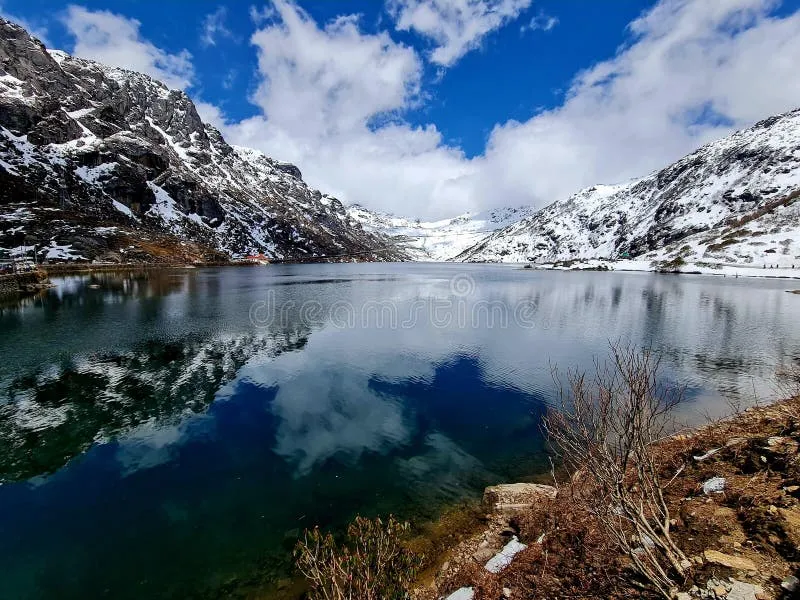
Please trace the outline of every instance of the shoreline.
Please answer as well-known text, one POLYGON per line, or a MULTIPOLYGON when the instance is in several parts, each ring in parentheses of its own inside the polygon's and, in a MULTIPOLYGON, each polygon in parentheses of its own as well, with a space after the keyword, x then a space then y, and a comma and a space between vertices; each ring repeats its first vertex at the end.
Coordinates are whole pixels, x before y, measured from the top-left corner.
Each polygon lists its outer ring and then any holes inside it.
POLYGON ((554 271, 571 271, 632 272, 671 274, 682 275, 706 275, 739 278, 791 279, 800 279, 800 268, 774 268, 722 263, 687 262, 678 266, 666 268, 649 260, 641 260, 629 259, 622 260, 589 259, 570 261, 557 261, 549 263, 520 263, 524 269, 554 271))
MULTIPOLYGON (((678 275, 706 275, 719 277, 800 280, 800 268, 768 268, 720 263, 688 263, 675 268, 660 268, 649 261, 592 259, 588 260, 560 261, 549 263, 495 263, 491 262, 471 263, 459 263, 441 260, 441 264, 463 265, 466 267, 473 264, 490 265, 504 264, 509 266, 534 271, 652 273, 678 275)), ((222 267, 255 267, 276 265, 323 264, 348 264, 346 263, 333 263, 323 260, 317 261, 299 260, 297 261, 278 261, 263 265, 249 262, 229 261, 190 263, 125 263, 103 264, 79 263, 58 263, 38 266, 50 276, 89 274, 99 272, 196 269, 222 267)), ((405 261, 410 263, 435 264, 429 261, 405 261)), ((379 261, 363 261, 378 264, 386 264, 379 261)))
MULTIPOLYGON (((686 546, 693 565, 692 579, 681 588, 680 600, 704 597, 725 598, 734 586, 759 592, 752 597, 761 600, 790 598, 800 587, 786 592, 800 574, 800 493, 797 479, 800 468, 798 452, 798 428, 800 424, 800 395, 763 406, 756 406, 713 422, 681 429, 658 444, 660 460, 674 468, 683 463, 669 491, 675 534, 686 546), (703 483, 713 477, 721 477, 727 485, 723 494, 703 493, 703 483), (717 590, 717 594, 704 595, 707 584, 717 590), (748 499, 738 510, 728 504, 748 499)), ((514 594, 514 582, 529 581, 532 571, 546 573, 548 540, 559 535, 542 523, 573 512, 568 483, 555 486, 527 483, 492 486, 484 492, 485 526, 479 531, 457 538, 425 571, 414 588, 413 600, 435 600, 443 598, 473 598, 467 590, 510 590, 510 598, 531 598, 514 594), (489 573, 487 561, 501 551, 513 536, 527 545, 499 574, 489 573)), ((597 598, 597 594, 569 595, 577 599, 597 598)), ((569 575, 553 572, 555 580, 569 575)), ((608 556, 609 564, 621 556, 608 556)))

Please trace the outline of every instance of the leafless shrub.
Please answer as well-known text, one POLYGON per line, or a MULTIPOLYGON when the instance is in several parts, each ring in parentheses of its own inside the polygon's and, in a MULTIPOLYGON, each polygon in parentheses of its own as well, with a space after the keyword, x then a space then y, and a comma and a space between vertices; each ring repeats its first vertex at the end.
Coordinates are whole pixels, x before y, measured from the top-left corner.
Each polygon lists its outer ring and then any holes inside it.
POLYGON ((668 482, 663 481, 656 443, 666 436, 673 424, 672 411, 683 399, 683 389, 666 386, 658 379, 659 357, 652 352, 612 343, 610 362, 596 364, 594 377, 575 371, 568 372, 569 385, 562 392, 559 405, 551 410, 544 419, 544 427, 553 446, 569 470, 581 479, 581 484, 574 487, 579 504, 596 517, 606 533, 629 558, 634 568, 664 596, 669 598, 675 586, 674 575, 684 578, 690 564, 670 534, 670 514, 663 494, 668 482))
POLYGON ((792 363, 779 369, 776 374, 776 385, 778 397, 783 398, 793 398, 800 397, 800 360, 794 360, 792 363))
POLYGON ((298 542, 295 552, 295 564, 310 584, 310 600, 405 600, 410 597, 408 591, 418 572, 423 559, 404 547, 401 542, 402 537, 408 533, 410 525, 396 521, 392 516, 385 522, 380 519, 373 520, 357 517, 348 528, 346 543, 338 545, 331 534, 322 534, 318 528, 305 532, 304 539, 298 542))

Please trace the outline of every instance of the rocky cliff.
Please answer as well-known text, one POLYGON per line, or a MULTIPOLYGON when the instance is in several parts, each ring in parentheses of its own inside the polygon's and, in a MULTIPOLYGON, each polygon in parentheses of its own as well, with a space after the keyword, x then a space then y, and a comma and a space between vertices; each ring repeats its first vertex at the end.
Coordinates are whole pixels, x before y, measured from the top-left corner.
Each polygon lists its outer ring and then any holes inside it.
POLYGON ((378 233, 364 231, 338 201, 306 186, 297 167, 271 159, 258 151, 229 145, 217 129, 203 122, 189 97, 147 76, 49 50, 19 26, 0 18, 0 246, 18 254, 35 243, 41 260, 167 261, 212 260, 263 252, 272 258, 298 260, 314 257, 331 257, 335 260, 402 260, 406 256, 378 233))

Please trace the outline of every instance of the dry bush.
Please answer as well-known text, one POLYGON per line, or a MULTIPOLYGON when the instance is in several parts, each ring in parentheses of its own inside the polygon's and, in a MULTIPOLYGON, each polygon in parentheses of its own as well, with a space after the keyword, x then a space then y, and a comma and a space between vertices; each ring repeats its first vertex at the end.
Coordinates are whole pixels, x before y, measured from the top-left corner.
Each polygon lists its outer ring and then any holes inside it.
POLYGON ((665 386, 658 378, 659 358, 651 352, 617 344, 612 346, 612 359, 606 363, 597 363, 593 379, 574 371, 568 374, 569 385, 562 393, 559 405, 548 412, 543 424, 552 445, 568 469, 581 478, 580 485, 574 486, 577 504, 595 517, 605 533, 630 560, 635 570, 661 594, 669 598, 675 587, 674 576, 684 579, 690 564, 670 533, 670 515, 664 492, 667 483, 661 478, 662 467, 655 445, 666 436, 673 424, 671 413, 683 398, 682 389, 665 386))
POLYGON ((521 538, 530 541, 542 539, 540 543, 533 543, 524 551, 498 576, 487 574, 475 581, 476 600, 495 600, 501 597, 496 591, 506 587, 513 589, 512 599, 531 600, 546 598, 601 598, 605 600, 643 596, 632 588, 629 578, 624 578, 623 559, 594 516, 586 511, 575 510, 573 499, 566 492, 551 499, 543 499, 514 519, 512 526, 519 529, 521 538))
MULTIPOLYGON (((779 369, 776 375, 776 385, 778 397, 787 398, 795 398, 800 397, 800 360, 795 360, 786 367, 779 369)), ((790 403, 785 406, 788 409, 796 409, 796 405, 790 403)), ((799 416, 795 413, 793 416, 796 418, 799 416)))
POLYGON ((345 543, 338 545, 331 534, 322 534, 318 528, 305 532, 304 539, 298 542, 295 552, 295 560, 297 567, 307 580, 310 586, 309 599, 314 600, 406 600, 409 596, 409 590, 418 573, 423 558, 406 549, 400 540, 409 532, 409 524, 399 522, 391 516, 385 523, 380 519, 373 520, 357 517, 348 529, 345 543))

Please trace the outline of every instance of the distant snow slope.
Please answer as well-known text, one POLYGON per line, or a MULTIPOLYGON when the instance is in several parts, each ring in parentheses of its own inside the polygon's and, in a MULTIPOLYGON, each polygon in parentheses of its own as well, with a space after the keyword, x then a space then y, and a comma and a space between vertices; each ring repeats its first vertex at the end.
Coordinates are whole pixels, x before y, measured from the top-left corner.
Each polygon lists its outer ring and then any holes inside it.
POLYGON ((564 200, 556 202, 530 216, 495 232, 461 252, 455 259, 460 261, 533 262, 640 257, 650 260, 671 260, 680 255, 684 260, 759 265, 800 263, 800 210, 791 194, 800 188, 800 113, 799 109, 760 122, 721 140, 709 144, 664 169, 642 178, 618 185, 600 185, 585 189, 564 200))
POLYGON ((364 230, 387 236, 397 245, 405 249, 412 259, 420 261, 446 261, 452 259, 493 232, 529 216, 535 212, 532 207, 504 208, 472 214, 468 213, 452 218, 438 221, 427 222, 371 211, 359 205, 352 205, 347 209, 349 217, 361 224, 364 230))

